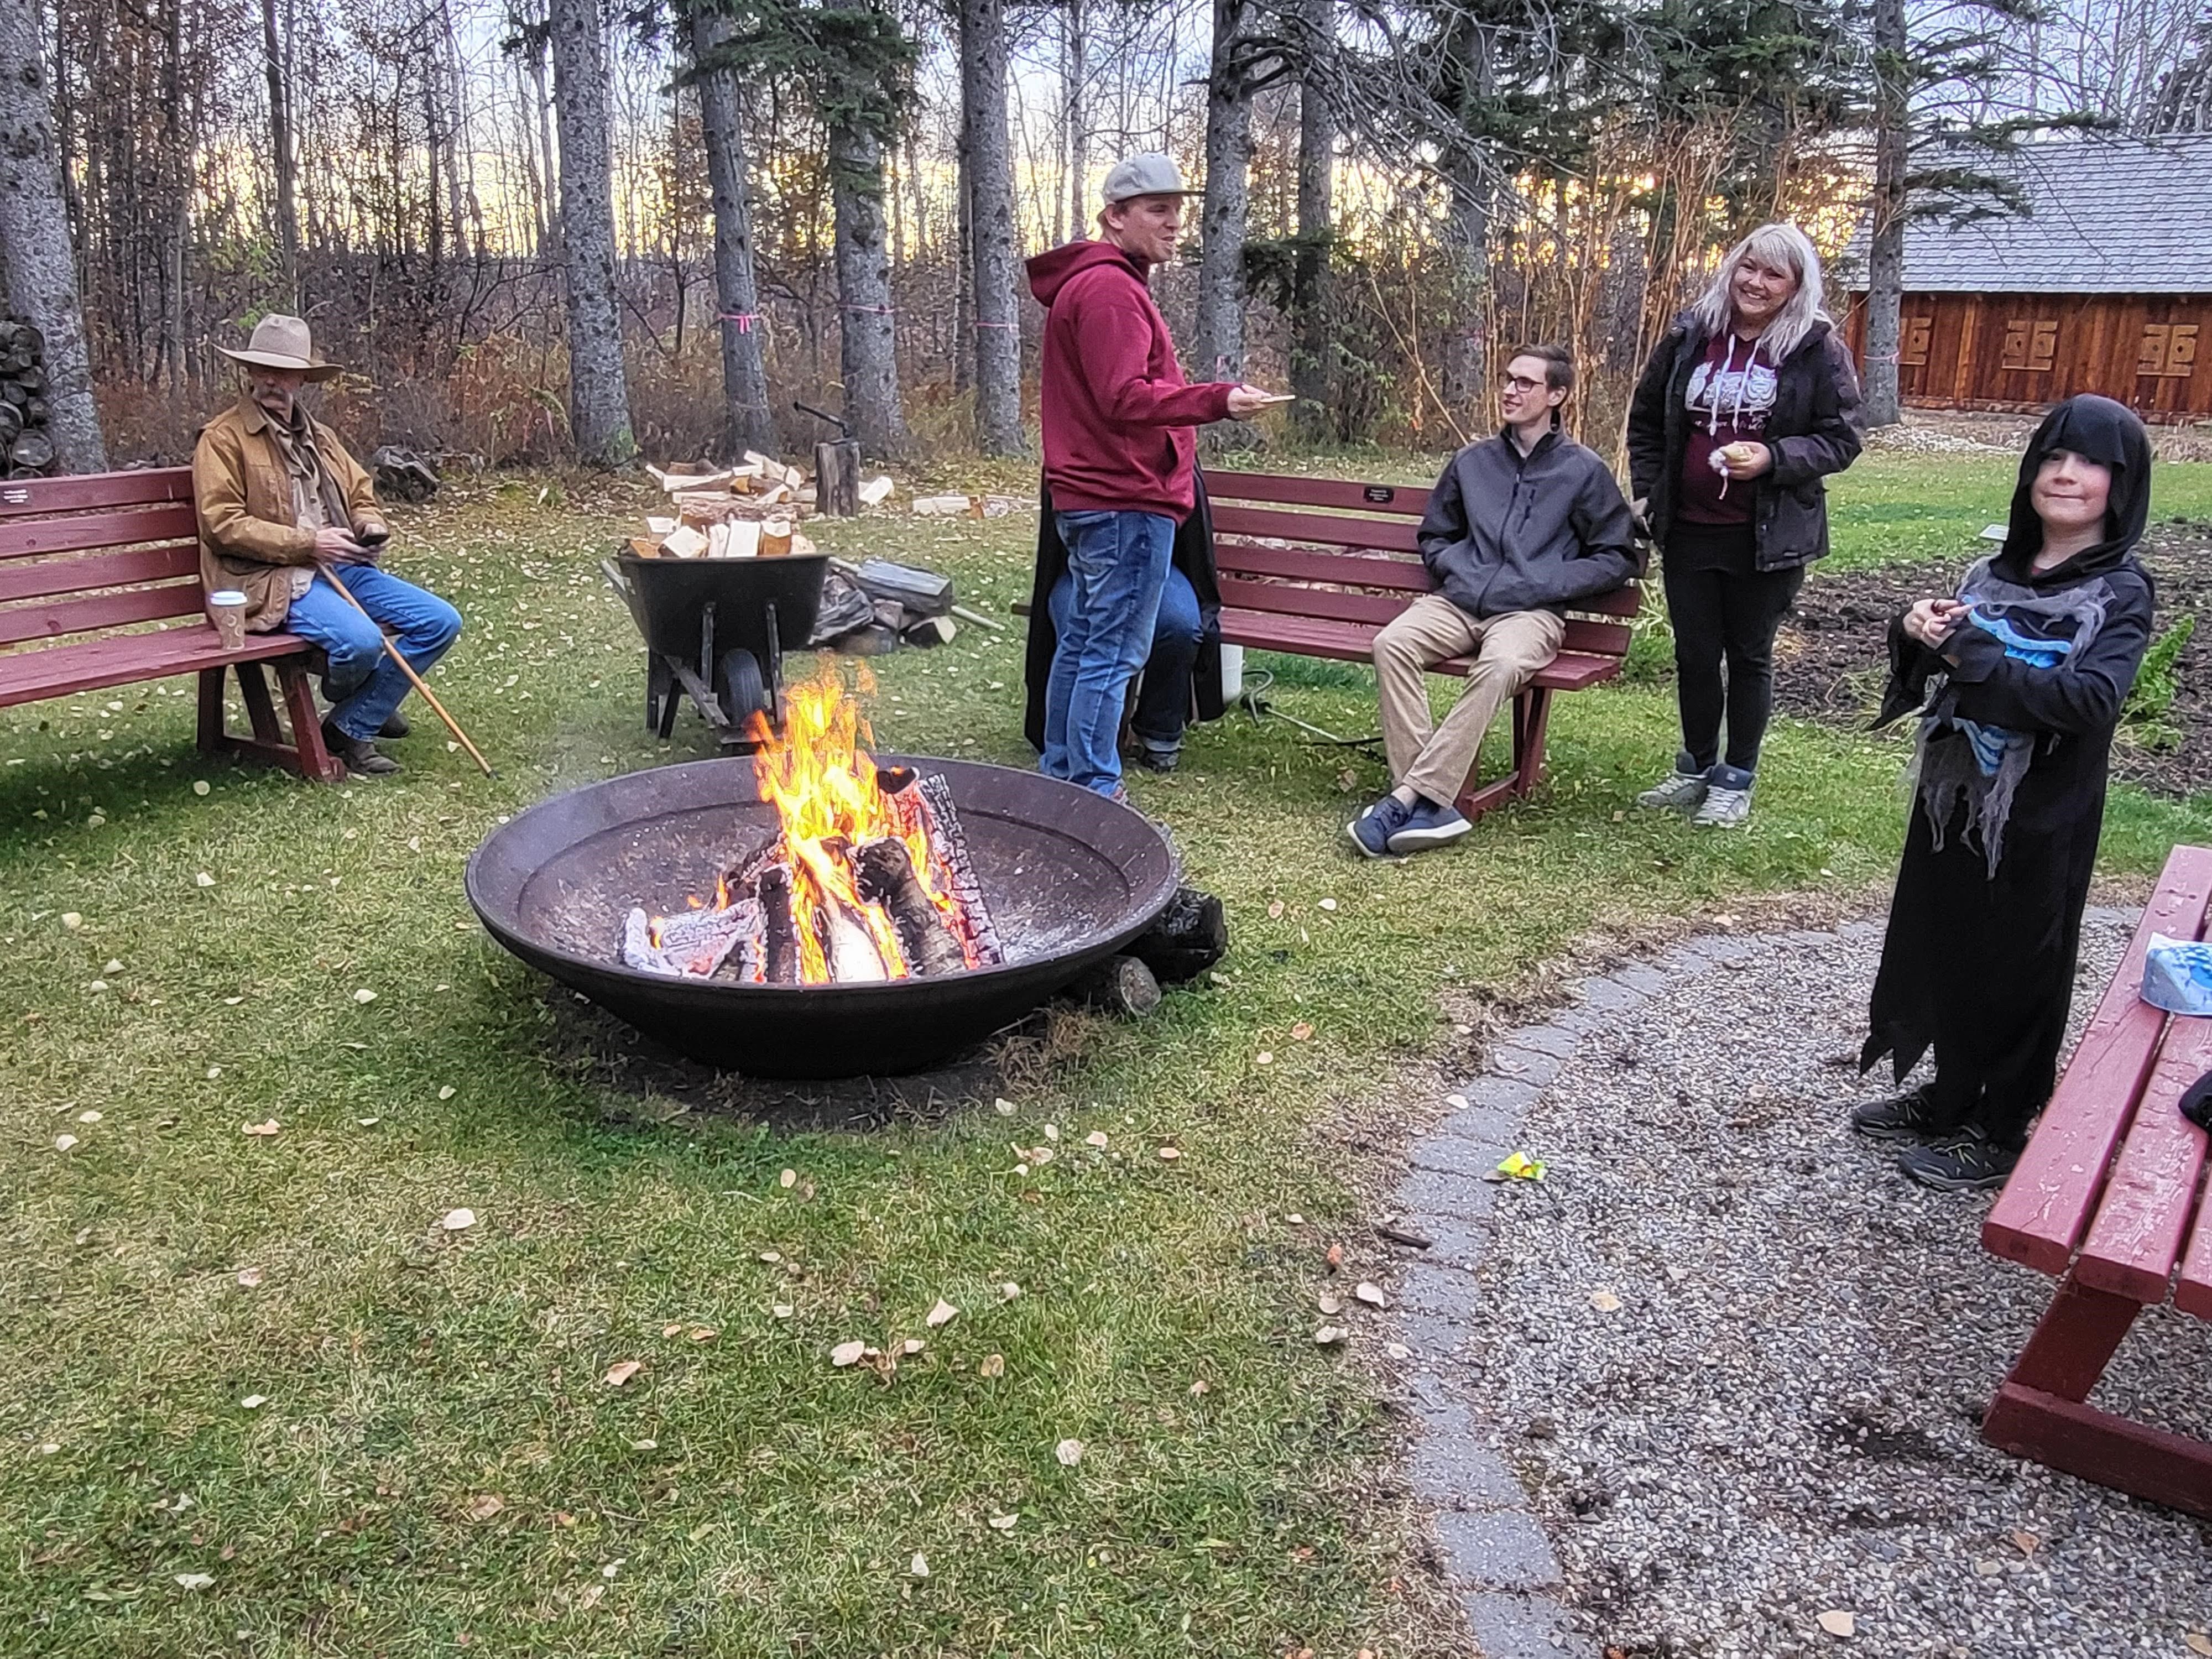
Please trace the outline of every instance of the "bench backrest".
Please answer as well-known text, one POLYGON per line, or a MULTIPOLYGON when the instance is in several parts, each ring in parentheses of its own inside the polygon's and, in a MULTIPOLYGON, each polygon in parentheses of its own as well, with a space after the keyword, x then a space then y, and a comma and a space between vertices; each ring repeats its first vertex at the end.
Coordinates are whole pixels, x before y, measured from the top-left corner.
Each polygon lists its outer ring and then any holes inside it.
MULTIPOLYGON (((1429 489, 1211 469, 1204 475, 1215 533, 1216 560, 1224 604, 1243 609, 1380 625, 1391 620, 1416 596, 1436 589, 1416 550, 1415 529, 1428 504, 1429 489)), ((1638 589, 1634 583, 1575 604, 1561 650, 1615 659, 1626 654, 1632 630, 1621 618, 1634 617, 1641 605, 1638 589)))
POLYGON ((0 647, 203 613, 191 473, 187 466, 0 483, 0 647))

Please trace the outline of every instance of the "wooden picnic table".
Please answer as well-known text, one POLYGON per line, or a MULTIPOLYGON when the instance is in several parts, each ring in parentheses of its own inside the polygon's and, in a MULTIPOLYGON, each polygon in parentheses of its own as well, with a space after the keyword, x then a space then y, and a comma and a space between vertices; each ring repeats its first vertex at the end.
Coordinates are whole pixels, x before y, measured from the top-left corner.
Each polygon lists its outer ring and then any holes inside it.
MULTIPOLYGON (((2099 1409, 2087 1398, 2141 1312, 2171 1301, 2178 1312, 2212 1322, 2212 1205, 2203 1201, 2208 1136, 2178 1111, 2179 1097, 2212 1066, 2212 1018, 2170 1016, 2139 997, 2145 954, 2154 933, 2186 940, 2203 937, 2212 887, 2212 848, 2174 848, 2135 936, 1981 1234, 1986 1249, 2056 1277, 2056 1294, 1988 1411, 1982 1432, 1992 1444, 2038 1462, 2197 1516, 2212 1517, 2212 1444, 2099 1409)), ((2200 1385, 2212 1389, 2212 1349, 2200 1385)))

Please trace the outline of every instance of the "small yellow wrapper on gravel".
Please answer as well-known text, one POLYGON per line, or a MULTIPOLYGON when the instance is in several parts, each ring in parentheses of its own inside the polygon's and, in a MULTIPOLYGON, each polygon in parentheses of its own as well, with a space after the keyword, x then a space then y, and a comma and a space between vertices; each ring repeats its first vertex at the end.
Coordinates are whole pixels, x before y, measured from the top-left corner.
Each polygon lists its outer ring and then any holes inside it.
POLYGON ((1523 1152, 1516 1150, 1496 1166, 1497 1173, 1510 1179, 1540 1181, 1545 1178, 1547 1167, 1543 1162, 1531 1158, 1523 1152))

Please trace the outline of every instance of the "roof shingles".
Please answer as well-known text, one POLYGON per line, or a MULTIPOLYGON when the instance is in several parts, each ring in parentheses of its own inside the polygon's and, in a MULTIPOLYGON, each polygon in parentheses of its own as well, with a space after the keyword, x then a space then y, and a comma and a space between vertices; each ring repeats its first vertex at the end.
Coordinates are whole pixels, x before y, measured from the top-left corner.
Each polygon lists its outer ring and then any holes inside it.
MULTIPOLYGON (((1941 220, 1917 220, 1907 226, 1904 287, 1907 292, 2212 294, 2212 133, 2147 139, 2104 137, 2049 141, 2023 145, 2002 166, 2019 181, 2029 201, 2029 214, 1985 218, 1955 228, 1941 220)), ((1864 269, 1865 233, 1863 227, 1845 256, 1859 271, 1864 269)))

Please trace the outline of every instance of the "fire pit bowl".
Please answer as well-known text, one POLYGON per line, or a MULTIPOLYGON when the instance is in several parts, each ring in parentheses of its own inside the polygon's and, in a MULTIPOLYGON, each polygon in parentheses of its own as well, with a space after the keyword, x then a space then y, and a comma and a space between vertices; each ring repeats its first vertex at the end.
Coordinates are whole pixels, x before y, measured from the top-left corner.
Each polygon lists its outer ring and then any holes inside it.
POLYGON ((672 912, 776 834, 775 810, 760 799, 750 759, 706 760, 633 773, 552 797, 494 830, 471 858, 465 879, 469 900, 494 938, 515 955, 659 1042, 708 1064, 768 1079, 827 1079, 915 1071, 949 1056, 1017 1019, 1149 928, 1177 889, 1177 860, 1158 830, 1138 812, 1070 784, 994 764, 883 755, 878 763, 941 775, 952 791, 974 869, 1010 959, 1000 966, 877 983, 786 986, 655 975, 626 967, 620 957, 624 919, 633 906, 672 912))

